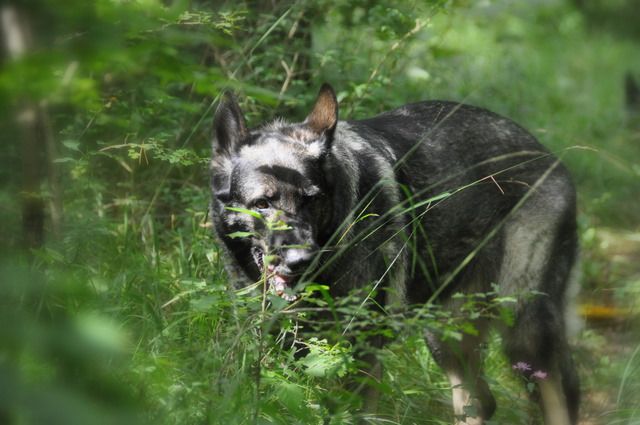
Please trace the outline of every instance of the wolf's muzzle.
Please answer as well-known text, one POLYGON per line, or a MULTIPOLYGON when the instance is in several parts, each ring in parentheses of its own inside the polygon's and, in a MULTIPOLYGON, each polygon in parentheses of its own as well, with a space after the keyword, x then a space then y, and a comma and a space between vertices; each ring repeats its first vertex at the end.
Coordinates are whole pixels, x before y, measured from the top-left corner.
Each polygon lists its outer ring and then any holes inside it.
POLYGON ((309 265, 313 259, 314 253, 312 250, 304 248, 290 248, 288 249, 284 249, 281 254, 284 265, 294 274, 298 275, 303 273, 309 265))
POLYGON ((302 274, 310 264, 317 250, 317 246, 313 240, 310 226, 306 225, 295 220, 289 220, 287 223, 290 229, 273 232, 269 240, 269 246, 278 258, 280 265, 289 270, 291 274, 296 275, 302 274))

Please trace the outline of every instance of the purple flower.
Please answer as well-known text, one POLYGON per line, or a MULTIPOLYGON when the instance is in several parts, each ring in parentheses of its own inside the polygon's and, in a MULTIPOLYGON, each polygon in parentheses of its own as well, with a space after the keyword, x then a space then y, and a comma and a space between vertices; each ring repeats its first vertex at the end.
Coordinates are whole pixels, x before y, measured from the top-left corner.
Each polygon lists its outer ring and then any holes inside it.
POLYGON ((531 370, 531 366, 528 363, 520 361, 513 365, 512 366, 513 370, 516 370, 521 372, 525 372, 531 370))
POLYGON ((531 377, 534 378, 541 380, 543 380, 547 378, 548 377, 548 373, 544 371, 540 370, 537 370, 533 373, 532 373, 531 377))

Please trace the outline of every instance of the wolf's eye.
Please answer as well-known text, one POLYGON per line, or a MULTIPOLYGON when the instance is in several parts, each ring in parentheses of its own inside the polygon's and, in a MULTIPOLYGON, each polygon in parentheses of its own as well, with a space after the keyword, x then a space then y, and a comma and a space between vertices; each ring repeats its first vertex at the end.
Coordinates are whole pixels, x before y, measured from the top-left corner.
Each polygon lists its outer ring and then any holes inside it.
POLYGON ((253 202, 253 208, 256 209, 261 210, 268 209, 270 206, 269 202, 265 199, 263 198, 261 198, 253 202))

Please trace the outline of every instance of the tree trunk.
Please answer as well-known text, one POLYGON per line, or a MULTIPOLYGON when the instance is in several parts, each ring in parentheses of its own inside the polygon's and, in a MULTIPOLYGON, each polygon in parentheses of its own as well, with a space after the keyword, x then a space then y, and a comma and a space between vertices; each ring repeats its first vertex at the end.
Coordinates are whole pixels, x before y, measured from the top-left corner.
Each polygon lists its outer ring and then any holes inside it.
MULTIPOLYGON (((50 213, 52 230, 55 236, 59 233, 62 210, 62 202, 56 169, 53 162, 55 151, 55 145, 46 107, 28 99, 17 99, 16 104, 16 121, 21 133, 22 177, 22 208, 23 242, 27 249, 38 248, 44 243, 45 205, 41 188, 45 176, 42 170, 47 170, 51 197, 50 213)), ((4 47, 9 60, 18 60, 26 54, 33 42, 28 20, 22 11, 12 5, 5 5, 0 8, 1 27, 4 40, 4 47)))

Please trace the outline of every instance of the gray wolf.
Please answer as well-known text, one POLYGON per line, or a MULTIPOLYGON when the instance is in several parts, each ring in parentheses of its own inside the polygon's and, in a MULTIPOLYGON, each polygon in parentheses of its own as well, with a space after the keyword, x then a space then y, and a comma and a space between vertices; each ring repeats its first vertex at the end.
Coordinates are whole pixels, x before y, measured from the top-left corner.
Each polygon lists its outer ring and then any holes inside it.
MULTIPOLYGON (((216 233, 230 259, 231 274, 246 281, 256 281, 266 275, 272 291, 288 301, 296 300, 296 290, 308 280, 329 285, 332 297, 341 297, 368 284, 375 286, 375 303, 383 308, 416 309, 432 301, 456 309, 455 293, 471 294, 496 290, 502 296, 518 296, 526 291, 540 295, 520 298, 513 308, 514 324, 501 327, 505 350, 512 362, 523 372, 542 371, 548 377, 538 383, 538 398, 547 425, 576 424, 580 390, 566 336, 565 311, 568 285, 577 260, 576 195, 569 173, 561 163, 528 132, 510 120, 483 109, 454 102, 430 101, 406 105, 369 119, 338 121, 338 102, 331 86, 324 84, 309 115, 299 124, 278 120, 250 130, 234 97, 226 96, 215 113, 212 170, 212 217, 216 233)), ((492 416, 497 404, 483 377, 479 346, 492 320, 479 318, 475 323, 478 332, 452 344, 433 331, 424 330, 432 354, 451 382, 456 424, 481 424, 492 416)))

